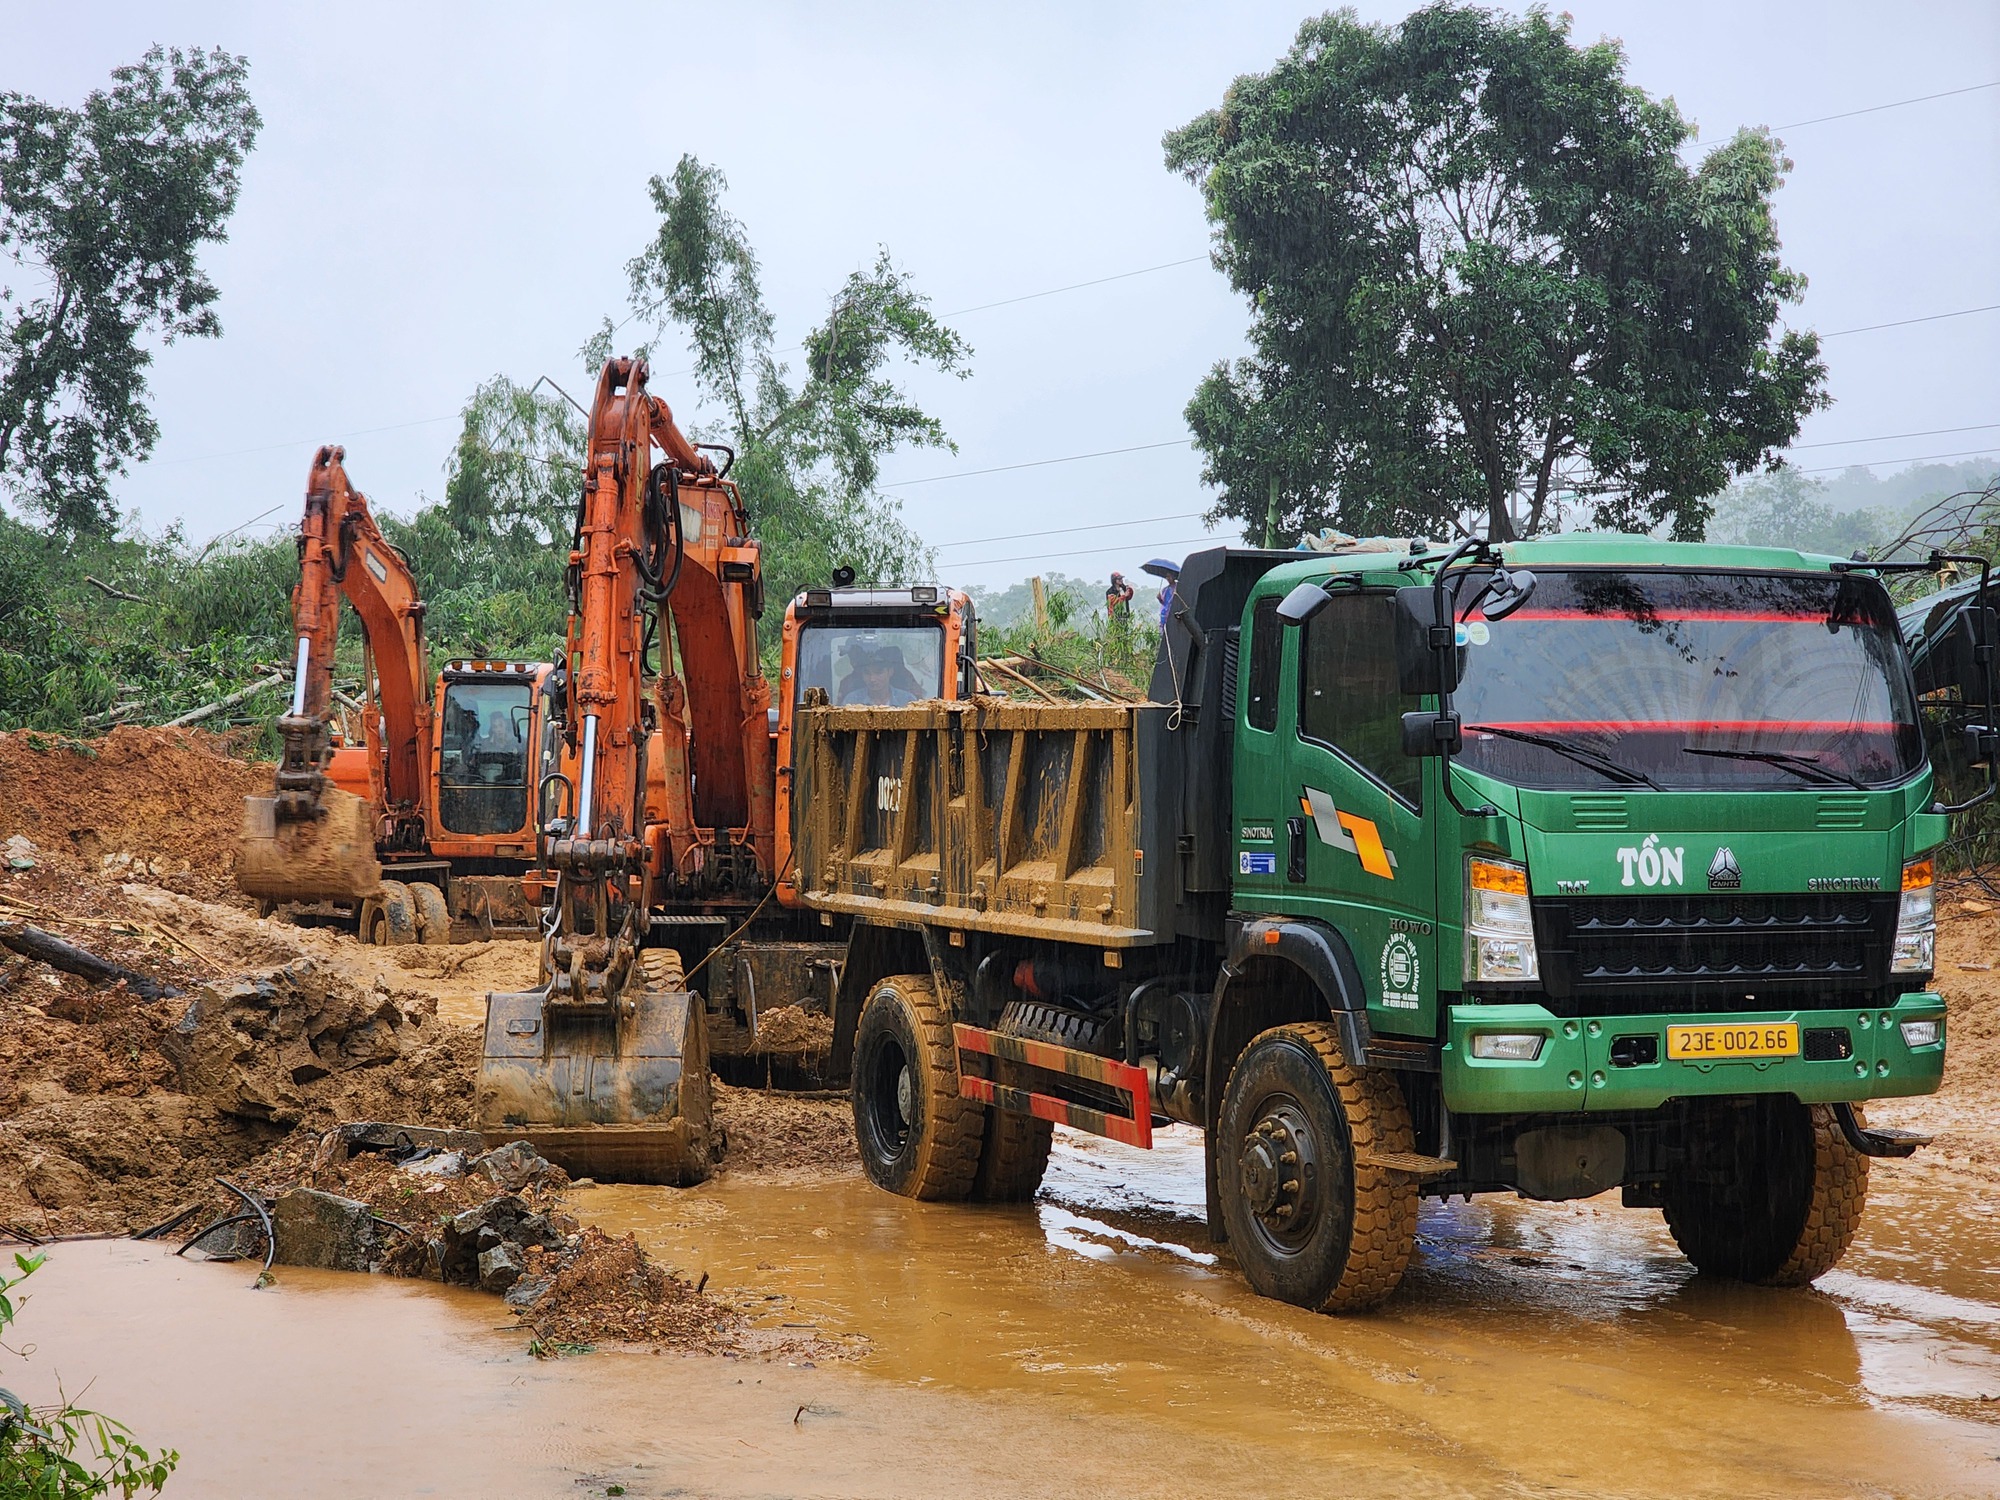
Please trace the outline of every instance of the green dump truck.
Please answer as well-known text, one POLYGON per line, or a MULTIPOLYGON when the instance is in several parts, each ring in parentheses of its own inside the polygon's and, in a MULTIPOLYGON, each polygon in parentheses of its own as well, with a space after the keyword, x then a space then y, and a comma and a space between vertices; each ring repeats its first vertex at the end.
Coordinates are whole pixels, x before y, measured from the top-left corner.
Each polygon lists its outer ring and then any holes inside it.
POLYGON ((1992 640, 1984 575, 1904 633, 1880 566, 1779 551, 1581 534, 1492 547, 1367 546, 1334 554, 1216 549, 1187 559, 1147 705, 969 702, 804 712, 794 756, 798 881, 805 905, 854 924, 835 998, 835 1064, 850 1067, 858 1142, 868 1173, 885 1189, 924 1199, 1024 1200, 1039 1186, 1055 1122, 1147 1146, 1156 1123, 1179 1120, 1205 1131, 1209 1223, 1259 1292, 1314 1309, 1362 1310, 1392 1294, 1409 1262, 1420 1197, 1506 1191, 1558 1201, 1619 1189, 1627 1205, 1658 1208, 1687 1257, 1704 1272, 1771 1284, 1807 1283, 1837 1262, 1859 1225, 1871 1156, 1908 1155, 1923 1138, 1867 1126, 1858 1105, 1937 1089, 1946 1053, 1946 1002, 1933 988, 1933 851, 1947 834, 1921 704, 1956 716, 1951 761, 1993 793, 1992 640))

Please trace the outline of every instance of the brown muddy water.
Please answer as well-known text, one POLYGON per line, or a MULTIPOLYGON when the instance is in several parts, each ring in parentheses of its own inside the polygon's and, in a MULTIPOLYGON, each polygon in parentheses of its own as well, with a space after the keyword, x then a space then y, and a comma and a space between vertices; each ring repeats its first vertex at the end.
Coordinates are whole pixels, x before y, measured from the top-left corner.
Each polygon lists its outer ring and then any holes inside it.
POLYGON ((1711 1285, 1690 1275, 1652 1212, 1489 1199, 1424 1209, 1419 1254, 1403 1292, 1380 1314, 1336 1321, 1253 1297, 1201 1230, 1198 1139, 1176 1128, 1152 1154, 1073 1136, 1060 1144, 1041 1202, 1008 1210, 910 1204, 851 1176, 723 1178, 694 1191, 603 1187, 576 1194, 581 1215, 642 1242, 774 1326, 809 1326, 867 1352, 855 1362, 803 1368, 785 1363, 614 1353, 537 1363, 493 1299, 427 1285, 284 1269, 275 1288, 250 1291, 254 1267, 191 1265, 130 1242, 56 1246, 18 1332, 48 1351, 5 1367, 22 1394, 47 1395, 56 1379, 186 1456, 169 1495, 602 1495, 615 1482, 632 1495, 1477 1495, 2000 1495, 2000 1202, 1882 1166, 1858 1249, 1813 1292, 1711 1285))

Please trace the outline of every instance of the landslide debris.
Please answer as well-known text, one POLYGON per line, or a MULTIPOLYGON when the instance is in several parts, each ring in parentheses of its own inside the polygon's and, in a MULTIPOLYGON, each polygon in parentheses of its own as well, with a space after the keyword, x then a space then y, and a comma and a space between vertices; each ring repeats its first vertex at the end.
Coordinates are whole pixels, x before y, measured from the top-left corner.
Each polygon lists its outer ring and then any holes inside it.
POLYGON ((0 733, 0 842, 18 834, 31 840, 53 862, 68 869, 97 871, 106 859, 128 856, 122 870, 210 900, 238 902, 229 866, 246 795, 269 793, 271 767, 242 759, 233 753, 245 735, 213 735, 197 730, 120 726, 100 740, 87 742, 59 739, 26 731, 0 733))

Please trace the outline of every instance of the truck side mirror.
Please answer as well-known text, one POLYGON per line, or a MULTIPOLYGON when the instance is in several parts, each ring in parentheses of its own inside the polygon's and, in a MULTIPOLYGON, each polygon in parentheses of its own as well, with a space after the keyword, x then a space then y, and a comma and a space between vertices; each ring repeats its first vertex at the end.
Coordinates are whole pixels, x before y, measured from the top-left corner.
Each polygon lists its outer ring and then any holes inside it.
POLYGON ((1449 752, 1455 754, 1462 746, 1461 722, 1458 715, 1425 710, 1404 713, 1401 717, 1402 748, 1405 755, 1414 758, 1435 757, 1449 752))
POLYGON ((1326 606, 1331 597, 1320 583, 1308 581, 1298 584, 1279 603, 1276 612, 1278 618, 1284 625, 1294 627, 1302 625, 1326 606))
POLYGON ((1402 588, 1396 593, 1395 645, 1400 687, 1405 695, 1418 696, 1456 690, 1459 679, 1460 653, 1448 644, 1441 650, 1436 630, 1443 629, 1442 643, 1455 641, 1454 623, 1447 618, 1440 627, 1435 611, 1435 592, 1428 584, 1402 588))
POLYGON ((1967 724, 1963 731, 1964 751, 1968 765, 1976 766, 1990 762, 2000 755, 2000 732, 1990 726, 1982 724, 1967 724))

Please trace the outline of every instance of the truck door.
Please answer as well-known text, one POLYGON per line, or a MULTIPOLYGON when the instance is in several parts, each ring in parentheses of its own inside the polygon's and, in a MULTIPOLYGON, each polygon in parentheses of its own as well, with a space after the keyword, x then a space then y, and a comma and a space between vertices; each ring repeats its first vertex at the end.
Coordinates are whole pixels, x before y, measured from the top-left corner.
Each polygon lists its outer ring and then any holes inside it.
POLYGON ((1328 922, 1345 934, 1362 975, 1373 1028, 1384 1032, 1429 1035, 1434 1032, 1439 976, 1434 856, 1423 814, 1425 762, 1402 753, 1401 714, 1416 704, 1401 693, 1396 661, 1393 590, 1338 594, 1301 627, 1287 632, 1286 679, 1292 691, 1281 694, 1280 736, 1289 752, 1289 806, 1277 839, 1279 879, 1287 908, 1328 922))

